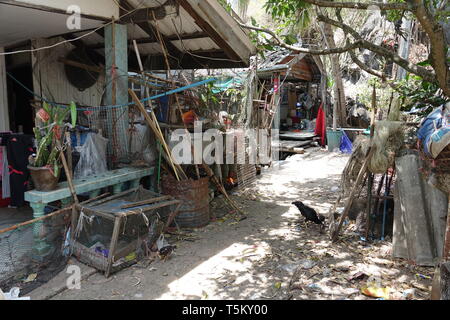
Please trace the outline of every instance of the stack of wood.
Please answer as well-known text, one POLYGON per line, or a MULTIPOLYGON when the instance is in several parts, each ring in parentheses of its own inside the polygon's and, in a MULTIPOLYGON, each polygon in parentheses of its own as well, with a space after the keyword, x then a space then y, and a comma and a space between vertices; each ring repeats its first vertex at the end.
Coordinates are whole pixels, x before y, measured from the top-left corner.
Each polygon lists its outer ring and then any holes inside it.
POLYGON ((312 132, 286 132, 284 133, 280 133, 279 136, 280 139, 279 144, 274 146, 274 151, 284 152, 289 153, 294 153, 301 154, 305 153, 305 149, 306 149, 314 145, 314 142, 320 140, 320 138, 312 132))

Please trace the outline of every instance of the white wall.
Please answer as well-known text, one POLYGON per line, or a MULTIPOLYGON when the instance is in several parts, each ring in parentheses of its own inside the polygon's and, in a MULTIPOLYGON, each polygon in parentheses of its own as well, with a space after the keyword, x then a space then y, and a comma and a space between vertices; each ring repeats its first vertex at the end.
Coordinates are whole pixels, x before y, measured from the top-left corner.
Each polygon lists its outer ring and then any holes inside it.
MULTIPOLYGON (((58 62, 58 58, 66 56, 67 53, 74 48, 70 43, 66 43, 51 49, 34 52, 32 56, 33 76, 33 81, 34 91, 47 99, 60 103, 69 103, 73 101, 79 104, 89 106, 96 106, 100 105, 105 81, 102 74, 95 85, 83 91, 80 91, 69 83, 65 75, 64 64, 58 62)), ((63 39, 58 37, 51 39, 40 39, 32 41, 32 47, 41 47, 51 45, 63 39)))
MULTIPOLYGON (((5 57, 2 55, 0 55, 0 132, 9 131, 9 124, 8 103, 7 95, 6 72, 5 57)), ((0 53, 4 52, 4 49, 0 47, 0 53)))
POLYGON ((68 7, 72 5, 77 5, 81 8, 82 14, 92 15, 105 18, 118 17, 119 15, 119 8, 113 0, 17 0, 15 1, 27 4, 53 8, 61 10, 67 11, 68 7))

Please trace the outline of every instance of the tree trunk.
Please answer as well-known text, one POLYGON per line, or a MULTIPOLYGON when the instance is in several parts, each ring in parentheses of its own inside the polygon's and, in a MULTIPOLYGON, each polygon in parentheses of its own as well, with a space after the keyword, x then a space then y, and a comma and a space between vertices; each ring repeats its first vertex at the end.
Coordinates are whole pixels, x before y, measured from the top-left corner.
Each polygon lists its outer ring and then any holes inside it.
MULTIPOLYGON (((337 110, 333 115, 334 118, 333 123, 333 127, 336 122, 341 127, 347 125, 346 116, 346 108, 345 93, 343 84, 341 71, 339 59, 339 55, 334 54, 330 56, 331 62, 332 72, 332 76, 334 80, 334 100, 335 106, 334 110, 337 110)), ((323 22, 321 30, 326 42, 328 49, 336 48, 333 31, 331 25, 323 22)))
POLYGON ((421 25, 421 26, 428 36, 430 41, 430 51, 429 60, 436 74, 436 79, 446 96, 450 97, 450 75, 449 66, 447 62, 447 44, 443 26, 435 21, 435 17, 431 15, 426 6, 422 0, 408 0, 407 2, 416 8, 412 11, 421 25))

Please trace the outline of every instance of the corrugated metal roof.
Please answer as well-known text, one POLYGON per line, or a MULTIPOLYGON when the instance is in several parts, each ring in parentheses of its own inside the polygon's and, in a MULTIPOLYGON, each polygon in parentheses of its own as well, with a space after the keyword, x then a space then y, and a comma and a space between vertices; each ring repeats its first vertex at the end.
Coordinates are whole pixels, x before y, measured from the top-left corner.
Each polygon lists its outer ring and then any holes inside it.
MULTIPOLYGON (((230 67, 243 66, 249 61, 249 57, 253 54, 252 50, 249 51, 248 43, 244 45, 249 40, 244 32, 243 33, 247 39, 233 45, 242 52, 247 52, 245 59, 245 63, 237 65, 229 56, 223 46, 219 45, 216 41, 211 38, 211 34, 203 29, 197 24, 192 16, 182 6, 176 5, 182 1, 144 0, 128 0, 128 2, 137 8, 154 8, 159 6, 164 3, 169 3, 165 8, 165 16, 161 19, 137 23, 131 23, 127 25, 129 40, 138 40, 139 49, 141 56, 147 56, 162 55, 161 45, 157 42, 150 42, 155 39, 155 34, 151 30, 157 29, 167 42, 169 42, 179 51, 178 55, 189 57, 189 52, 196 54, 200 54, 204 53, 209 57, 221 59, 222 63, 222 67, 230 67), (227 65, 226 58, 230 59, 227 65)), ((82 39, 86 45, 92 47, 99 53, 103 54, 101 45, 104 40, 99 34, 94 33, 82 39)), ((224 9, 223 12, 217 13, 221 15, 228 14, 224 9)), ((202 0, 206 2, 216 2, 216 0, 202 0)), ((237 24, 232 27, 238 26, 239 32, 243 32, 237 24)), ((191 4, 196 2, 189 0, 185 0, 191 4)), ((214 9, 221 11, 222 7, 214 9)), ((228 39, 221 39, 225 43, 228 39)), ((227 29, 231 29, 231 24, 227 29)), ((78 33, 77 36, 79 35, 84 33, 78 33)), ((202 63, 205 62, 203 58, 202 63)))

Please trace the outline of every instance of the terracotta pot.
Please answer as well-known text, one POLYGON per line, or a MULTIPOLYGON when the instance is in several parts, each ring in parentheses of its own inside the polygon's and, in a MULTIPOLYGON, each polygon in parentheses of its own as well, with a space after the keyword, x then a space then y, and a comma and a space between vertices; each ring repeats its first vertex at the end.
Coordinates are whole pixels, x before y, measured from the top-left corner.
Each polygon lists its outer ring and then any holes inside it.
POLYGON ((28 168, 36 190, 39 191, 51 191, 56 189, 58 185, 59 177, 55 177, 53 173, 53 168, 45 167, 36 167, 28 166, 28 168))

